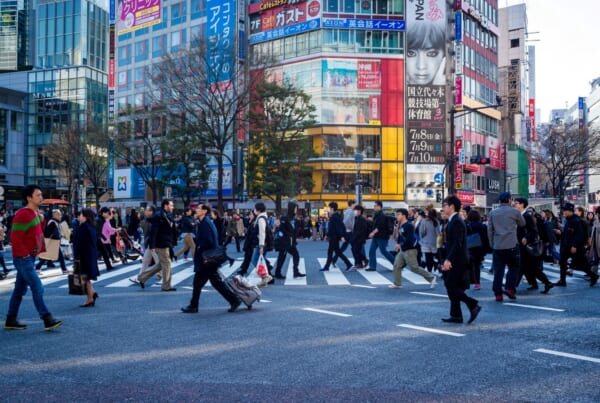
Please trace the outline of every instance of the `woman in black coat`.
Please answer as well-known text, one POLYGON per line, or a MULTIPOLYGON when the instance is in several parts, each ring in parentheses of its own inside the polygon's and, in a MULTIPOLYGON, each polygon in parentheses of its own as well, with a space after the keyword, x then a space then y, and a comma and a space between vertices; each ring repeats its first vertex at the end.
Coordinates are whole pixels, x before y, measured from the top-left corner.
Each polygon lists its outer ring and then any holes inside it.
POLYGON ((90 209, 82 209, 78 217, 80 224, 75 234, 73 243, 74 249, 74 257, 76 262, 79 262, 79 273, 86 278, 85 285, 85 289, 87 296, 86 302, 80 307, 94 307, 98 295, 94 290, 91 280, 96 280, 99 275, 97 262, 98 258, 97 243, 94 212, 90 209))

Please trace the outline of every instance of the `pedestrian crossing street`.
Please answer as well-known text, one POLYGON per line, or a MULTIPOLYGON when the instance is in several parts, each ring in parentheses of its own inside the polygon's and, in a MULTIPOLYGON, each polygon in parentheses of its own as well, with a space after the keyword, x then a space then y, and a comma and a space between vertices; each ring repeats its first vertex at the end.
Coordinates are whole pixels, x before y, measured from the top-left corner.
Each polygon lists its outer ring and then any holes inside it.
MULTIPOLYGON (((322 258, 306 259, 301 257, 299 265, 299 272, 307 274, 306 277, 294 278, 292 264, 290 260, 282 272, 286 276, 286 280, 276 280, 277 285, 294 286, 320 285, 341 286, 387 286, 393 283, 392 264, 383 258, 377 258, 378 271, 353 270, 349 272, 332 266, 326 273, 318 270, 325 265, 326 259, 322 258)), ((105 272, 104 265, 100 264, 101 275, 94 284, 95 287, 120 288, 137 287, 128 279, 137 276, 140 270, 142 260, 138 260, 125 265, 115 265, 113 271, 105 272)), ((181 260, 172 263, 172 287, 191 287, 194 273, 192 260, 181 260)), ((41 276, 42 283, 47 287, 68 288, 68 278, 58 269, 46 269, 41 276)), ((428 286, 428 282, 422 277, 405 268, 402 273, 403 285, 428 286)), ((493 274, 488 273, 491 263, 491 255, 484 262, 481 272, 481 289, 491 289, 493 274)), ((559 280, 559 269, 557 265, 545 264, 544 270, 550 281, 555 282, 559 280)), ((222 266, 220 270, 221 274, 226 277, 236 273, 241 264, 241 260, 236 260, 232 266, 226 265, 222 266)), ((8 277, 0 282, 0 291, 11 287, 14 282, 14 269, 8 277)), ((569 278, 568 282, 584 282, 583 272, 575 272, 574 276, 569 278)), ((152 279, 147 282, 146 287, 159 287, 158 278, 152 279)), ((261 281, 254 272, 248 277, 251 283, 257 284, 261 281)), ((274 267, 276 258, 268 258, 274 267)))

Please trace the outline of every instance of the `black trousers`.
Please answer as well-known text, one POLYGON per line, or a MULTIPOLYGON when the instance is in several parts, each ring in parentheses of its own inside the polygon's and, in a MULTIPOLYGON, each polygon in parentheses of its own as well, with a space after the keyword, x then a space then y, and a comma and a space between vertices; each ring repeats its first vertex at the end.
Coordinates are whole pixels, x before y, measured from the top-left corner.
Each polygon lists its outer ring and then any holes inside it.
POLYGON ((517 281, 517 286, 519 285, 522 278, 524 276, 530 286, 537 287, 537 278, 546 285, 551 283, 543 271, 542 260, 544 256, 534 257, 530 255, 525 246, 520 245, 520 272, 517 281))
POLYGON ((236 304, 240 301, 239 297, 235 294, 223 280, 218 270, 218 267, 211 268, 207 267, 203 267, 201 270, 194 273, 192 297, 190 301, 190 307, 198 308, 201 291, 205 284, 209 281, 215 290, 220 294, 232 305, 236 304))
POLYGON ((352 265, 350 261, 343 253, 340 249, 339 240, 335 239, 329 239, 329 245, 327 253, 327 260, 324 268, 328 269, 333 260, 334 255, 341 259, 345 263, 347 267, 351 267, 352 265))
POLYGON ((240 237, 237 235, 231 235, 227 236, 225 241, 224 244, 225 248, 230 242, 231 244, 232 239, 235 239, 236 245, 236 249, 238 253, 241 251, 240 248, 240 237))
POLYGON ((112 270, 112 266, 110 257, 109 250, 111 250, 111 245, 109 244, 105 244, 99 241, 97 243, 97 248, 101 255, 106 266, 106 270, 108 271, 112 270))
POLYGON ((464 302, 470 311, 477 306, 478 302, 477 300, 466 295, 465 291, 465 287, 468 283, 466 268, 454 267, 448 271, 443 272, 444 283, 446 288, 448 297, 450 301, 450 316, 453 318, 463 318, 460 302, 464 302))
POLYGON ((298 267, 300 258, 298 250, 296 244, 286 249, 279 251, 276 266, 275 274, 281 274, 282 267, 285 262, 288 252, 292 256, 293 266, 293 271, 295 274, 298 273, 298 267))
POLYGON ((358 239, 360 240, 353 240, 351 243, 352 252, 355 260, 355 265, 360 266, 358 265, 363 265, 363 263, 367 261, 367 258, 364 252, 364 249, 365 241, 358 239))
POLYGON ((570 248, 560 248, 560 282, 566 282, 567 264, 568 259, 571 257, 572 259, 571 267, 576 270, 582 271, 588 275, 593 278, 594 276, 590 269, 590 265, 586 257, 584 248, 580 247, 577 250, 575 254, 571 254, 570 248))

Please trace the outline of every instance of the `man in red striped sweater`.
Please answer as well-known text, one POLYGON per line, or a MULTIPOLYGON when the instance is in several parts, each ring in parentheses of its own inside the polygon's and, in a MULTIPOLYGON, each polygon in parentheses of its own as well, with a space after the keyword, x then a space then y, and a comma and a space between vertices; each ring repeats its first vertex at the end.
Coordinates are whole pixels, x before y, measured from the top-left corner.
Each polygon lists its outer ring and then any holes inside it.
POLYGON ((34 268, 34 262, 37 255, 45 250, 42 226, 43 219, 38 211, 43 199, 41 188, 36 185, 28 185, 23 188, 22 196, 26 206, 18 210, 12 221, 12 229, 10 237, 12 246, 13 262, 17 272, 14 288, 10 301, 4 328, 12 330, 24 330, 27 326, 18 322, 17 317, 19 308, 28 286, 31 288, 34 305, 43 321, 46 330, 51 330, 63 324, 63 322, 54 319, 45 304, 43 297, 44 288, 34 268))

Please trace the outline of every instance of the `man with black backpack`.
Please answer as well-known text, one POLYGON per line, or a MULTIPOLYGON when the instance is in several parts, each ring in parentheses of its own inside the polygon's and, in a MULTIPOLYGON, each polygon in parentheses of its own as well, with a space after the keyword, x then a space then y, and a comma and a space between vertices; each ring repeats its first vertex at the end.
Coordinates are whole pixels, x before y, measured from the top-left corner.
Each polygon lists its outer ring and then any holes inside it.
POLYGON ((271 277, 267 284, 273 284, 274 282, 272 270, 272 266, 266 256, 266 252, 273 250, 273 230, 269 223, 269 219, 266 210, 266 205, 262 202, 257 202, 255 205, 254 212, 256 216, 256 219, 253 226, 252 231, 253 242, 255 247, 252 259, 252 266, 257 267, 260 255, 263 257, 267 266, 269 276, 271 277))
POLYGON ((393 224, 392 227, 392 231, 389 230, 389 220, 383 211, 382 201, 377 200, 374 205, 374 214, 372 226, 372 230, 369 235, 369 237, 372 241, 369 250, 369 262, 368 260, 369 267, 365 271, 376 271, 377 264, 376 257, 377 248, 381 253, 392 265, 394 261, 394 257, 387 249, 389 239, 393 231, 393 224))

